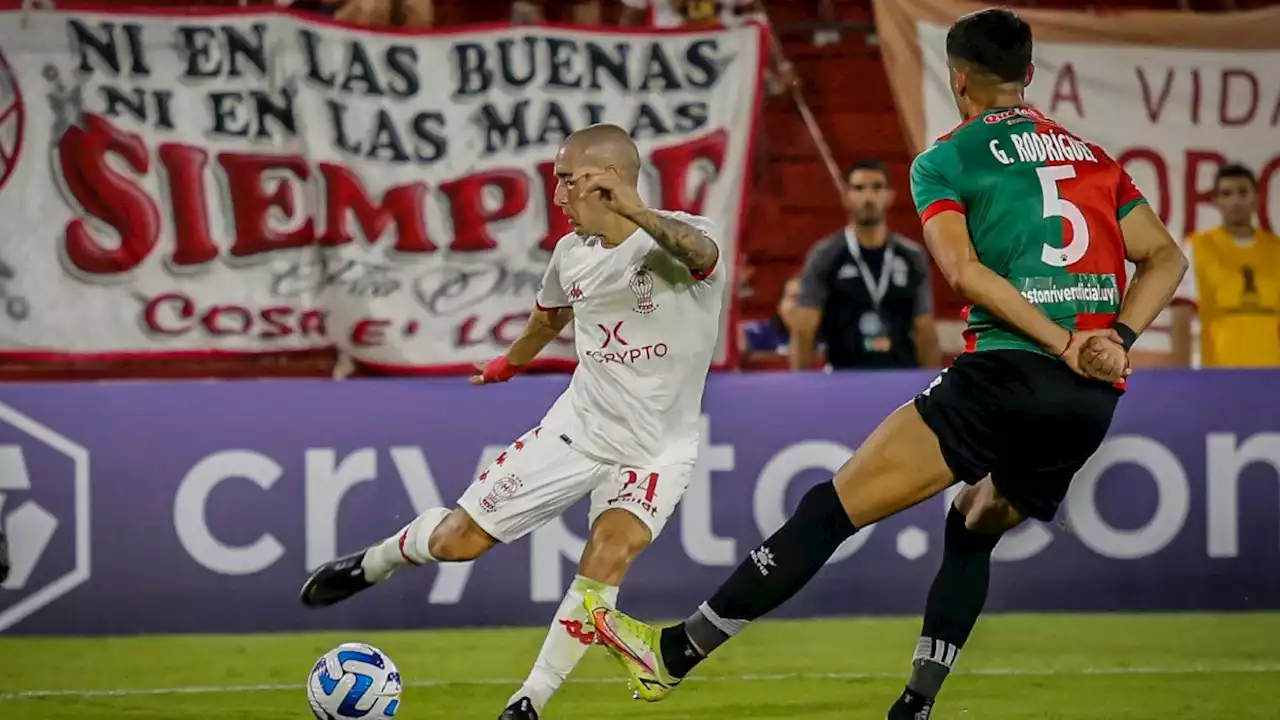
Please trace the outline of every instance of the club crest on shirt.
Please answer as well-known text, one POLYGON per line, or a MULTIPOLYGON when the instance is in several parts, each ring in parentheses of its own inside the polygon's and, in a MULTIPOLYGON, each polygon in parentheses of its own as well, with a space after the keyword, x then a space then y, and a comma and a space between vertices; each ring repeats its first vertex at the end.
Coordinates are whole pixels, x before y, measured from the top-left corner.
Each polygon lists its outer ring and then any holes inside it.
POLYGON ((637 302, 633 310, 638 313, 645 314, 652 312, 657 307, 652 299, 654 284, 652 272, 646 266, 637 266, 633 272, 629 285, 636 297, 637 302))

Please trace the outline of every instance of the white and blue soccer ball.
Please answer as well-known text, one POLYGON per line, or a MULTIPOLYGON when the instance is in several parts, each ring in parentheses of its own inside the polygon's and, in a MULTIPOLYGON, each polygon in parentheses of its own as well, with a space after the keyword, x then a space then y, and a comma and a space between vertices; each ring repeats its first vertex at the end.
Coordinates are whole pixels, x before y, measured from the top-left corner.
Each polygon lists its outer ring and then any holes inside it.
POLYGON ((347 718, 360 718, 364 720, 382 720, 394 717, 399 708, 402 682, 398 669, 389 657, 373 646, 361 643, 345 643, 325 654, 313 667, 307 685, 308 698, 314 714, 319 720, 341 720, 347 718))

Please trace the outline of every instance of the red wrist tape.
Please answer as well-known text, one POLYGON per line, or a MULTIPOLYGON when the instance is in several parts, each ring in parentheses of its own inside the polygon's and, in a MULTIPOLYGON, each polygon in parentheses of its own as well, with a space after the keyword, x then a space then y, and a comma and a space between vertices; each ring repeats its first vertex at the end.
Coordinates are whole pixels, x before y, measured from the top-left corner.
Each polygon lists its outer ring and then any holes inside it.
POLYGON ((485 382, 505 382, 523 370, 523 366, 510 364, 505 356, 500 356, 488 362, 485 367, 482 376, 485 382))

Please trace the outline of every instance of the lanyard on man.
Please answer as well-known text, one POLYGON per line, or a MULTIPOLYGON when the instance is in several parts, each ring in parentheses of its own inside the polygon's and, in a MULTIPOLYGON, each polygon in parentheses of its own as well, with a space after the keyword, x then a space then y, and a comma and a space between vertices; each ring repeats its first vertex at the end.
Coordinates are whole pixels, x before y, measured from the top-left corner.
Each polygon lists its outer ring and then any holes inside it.
POLYGON ((865 350, 876 352, 887 352, 892 348, 886 325, 881 316, 881 304, 888 291, 894 257, 892 244, 886 240, 879 276, 873 279, 871 271, 862 254, 860 245, 853 231, 846 226, 845 237, 850 253, 856 264, 862 281, 872 302, 873 309, 862 314, 859 319, 859 330, 863 336, 865 350))

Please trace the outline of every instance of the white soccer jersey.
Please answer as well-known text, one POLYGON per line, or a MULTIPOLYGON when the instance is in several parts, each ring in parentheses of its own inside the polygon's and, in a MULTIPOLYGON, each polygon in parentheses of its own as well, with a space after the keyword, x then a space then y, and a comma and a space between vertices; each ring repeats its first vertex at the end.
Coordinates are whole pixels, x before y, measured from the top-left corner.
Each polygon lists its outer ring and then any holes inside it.
MULTIPOLYGON (((570 384, 543 419, 543 428, 567 436, 575 449, 608 462, 637 465, 693 462, 697 456, 699 419, 705 382, 718 337, 727 273, 723 256, 705 277, 696 277, 641 229, 615 248, 605 248, 598 237, 584 238, 574 233, 562 237, 552 255, 538 297, 539 308, 572 307, 578 364, 570 384)), ((697 227, 714 241, 718 232, 712 222, 704 217, 674 212, 661 213, 697 227)))

